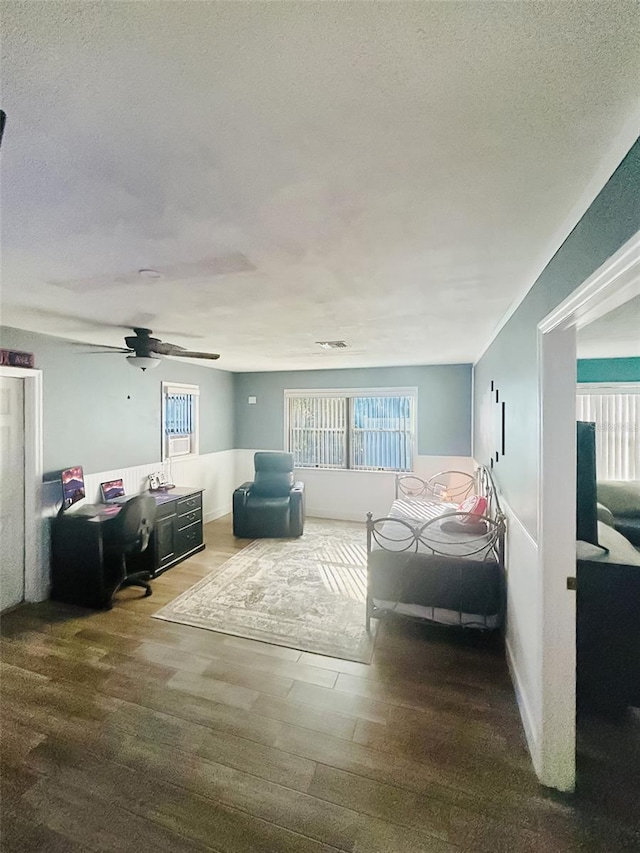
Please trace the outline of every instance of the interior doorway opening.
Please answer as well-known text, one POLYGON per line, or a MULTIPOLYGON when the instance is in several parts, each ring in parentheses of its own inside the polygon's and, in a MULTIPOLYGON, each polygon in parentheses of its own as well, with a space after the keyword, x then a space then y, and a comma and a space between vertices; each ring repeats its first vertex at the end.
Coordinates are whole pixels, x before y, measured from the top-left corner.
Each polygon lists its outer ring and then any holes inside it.
POLYGON ((45 534, 45 522, 42 509, 43 443, 43 410, 42 385, 43 379, 42 370, 10 367, 0 367, 0 378, 21 379, 23 391, 24 429, 24 455, 23 460, 24 482, 23 492, 24 508, 24 532, 23 536, 24 550, 24 585, 23 600, 29 602, 43 601, 47 598, 49 590, 49 567, 45 534))
POLYGON ((564 791, 574 791, 576 783, 576 604, 574 580, 576 572, 576 334, 580 329, 640 294, 640 231, 538 325, 539 444, 538 499, 538 572, 541 607, 541 724, 536 769, 542 784, 564 791))

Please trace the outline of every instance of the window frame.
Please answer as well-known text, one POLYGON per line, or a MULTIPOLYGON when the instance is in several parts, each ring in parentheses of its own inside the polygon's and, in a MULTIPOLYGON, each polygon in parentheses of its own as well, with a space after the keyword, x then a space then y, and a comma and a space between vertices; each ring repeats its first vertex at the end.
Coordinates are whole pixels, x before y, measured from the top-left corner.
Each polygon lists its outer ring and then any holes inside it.
POLYGON ((200 430, 199 407, 200 390, 198 385, 165 381, 161 381, 161 461, 198 457, 199 453, 199 440, 200 430), (167 397, 173 394, 185 394, 194 398, 193 407, 193 432, 188 434, 190 438, 190 449, 189 453, 170 454, 169 449, 169 444, 166 432, 166 405, 167 397))
POLYGON ((414 386, 388 387, 378 388, 358 388, 284 389, 284 426, 283 447, 291 453, 290 438, 289 403, 290 398, 306 397, 327 398, 347 398, 347 427, 345 431, 345 457, 348 467, 326 466, 304 466, 299 470, 312 471, 347 472, 364 474, 414 473, 418 448, 417 424, 418 420, 418 388, 414 386), (412 398, 411 417, 411 469, 405 470, 394 468, 359 468, 349 467, 351 461, 350 422, 352 405, 350 399, 360 397, 401 397, 408 396, 412 398))

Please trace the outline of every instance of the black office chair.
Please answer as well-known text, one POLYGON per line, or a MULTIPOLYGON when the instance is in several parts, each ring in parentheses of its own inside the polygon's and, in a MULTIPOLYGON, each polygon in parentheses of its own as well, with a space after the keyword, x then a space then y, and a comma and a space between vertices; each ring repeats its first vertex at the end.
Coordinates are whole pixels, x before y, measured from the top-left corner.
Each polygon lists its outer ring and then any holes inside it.
POLYGON ((304 484, 293 480, 293 454, 283 452, 257 452, 254 456, 255 477, 253 482, 246 482, 236 489, 233 496, 233 531, 235 536, 241 538, 285 538, 302 536, 305 516, 304 493, 304 484))
POLYGON ((127 571, 127 558, 142 553, 147 549, 153 529, 156 512, 156 503, 153 497, 146 495, 139 495, 126 502, 105 533, 104 552, 105 577, 109 579, 114 593, 123 586, 136 585, 145 589, 145 598, 153 593, 149 582, 152 576, 149 570, 127 571))

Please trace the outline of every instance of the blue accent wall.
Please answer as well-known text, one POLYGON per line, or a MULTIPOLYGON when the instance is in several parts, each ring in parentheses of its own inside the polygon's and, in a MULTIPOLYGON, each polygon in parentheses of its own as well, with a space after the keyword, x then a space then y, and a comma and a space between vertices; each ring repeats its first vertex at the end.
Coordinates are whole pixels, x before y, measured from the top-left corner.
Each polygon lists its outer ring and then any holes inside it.
MULTIPOLYGON (((577 383, 603 383, 626 382, 640 382, 640 357, 628 357, 623 358, 581 359, 577 360, 577 383)), ((638 334, 640 338, 640 328, 638 334)))
POLYGON ((495 477, 508 503, 535 539, 537 530, 538 405, 537 348, 537 324, 634 235, 640 226, 640 141, 637 141, 588 210, 547 266, 516 311, 474 368, 474 456, 479 463, 487 463, 492 444, 485 414, 486 393, 493 379, 500 392, 500 398, 506 402, 506 455, 495 468, 495 477))
POLYGON ((284 441, 284 390, 289 389, 357 389, 399 387, 418 387, 418 453, 424 455, 469 456, 471 452, 471 392, 472 368, 470 364, 426 366, 236 374, 234 378, 235 410, 235 447, 248 449, 282 450, 284 441), (247 399, 250 395, 257 398, 256 404, 248 404, 247 399))
POLYGON ((166 358, 158 368, 144 372, 127 364, 124 355, 113 353, 89 353, 92 347, 71 343, 58 338, 5 327, 0 330, 1 346, 35 353, 36 367, 43 370, 44 467, 45 472, 82 464, 86 474, 152 463, 161 460, 161 381, 172 381, 198 385, 200 389, 200 454, 233 448, 233 375, 229 372, 197 366, 166 358))

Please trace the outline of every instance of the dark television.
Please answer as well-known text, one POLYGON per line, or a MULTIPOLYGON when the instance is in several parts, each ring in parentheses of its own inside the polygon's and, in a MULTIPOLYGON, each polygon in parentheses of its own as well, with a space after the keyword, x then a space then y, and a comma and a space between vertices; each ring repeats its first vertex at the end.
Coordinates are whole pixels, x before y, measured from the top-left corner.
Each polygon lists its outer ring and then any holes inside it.
POLYGON ((69 507, 85 497, 85 485, 84 481, 83 470, 80 465, 61 471, 63 498, 62 509, 68 509, 69 507))
POLYGON ((596 455, 596 424, 592 422, 585 422, 577 421, 577 469, 576 492, 576 538, 581 541, 587 542, 598 546, 596 455))

